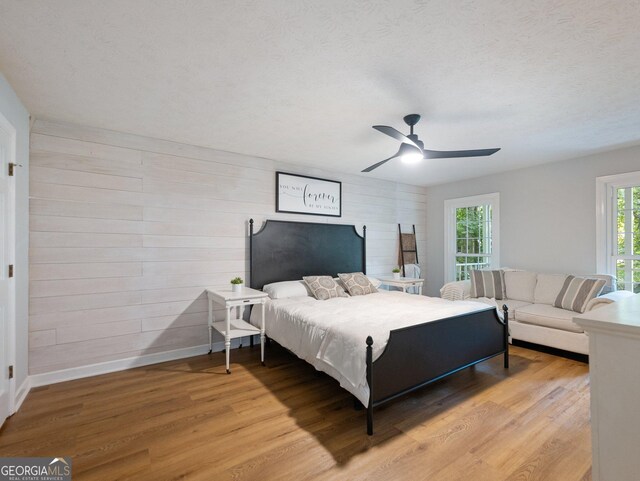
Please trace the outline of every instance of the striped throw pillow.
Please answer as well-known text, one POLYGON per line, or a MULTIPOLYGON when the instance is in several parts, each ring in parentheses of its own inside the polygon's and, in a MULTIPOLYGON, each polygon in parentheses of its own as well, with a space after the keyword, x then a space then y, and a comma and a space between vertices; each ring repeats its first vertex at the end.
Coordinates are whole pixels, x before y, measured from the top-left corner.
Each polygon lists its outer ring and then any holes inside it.
POLYGON ((590 300, 598 296, 604 288, 606 281, 602 279, 586 278, 576 277, 570 274, 566 279, 555 301, 554 306, 556 307, 581 313, 585 311, 586 306, 590 300))
POLYGON ((505 298, 504 272, 501 270, 472 270, 470 274, 471 278, 471 292, 470 297, 475 298, 482 297, 493 298, 497 300, 501 300, 505 298))

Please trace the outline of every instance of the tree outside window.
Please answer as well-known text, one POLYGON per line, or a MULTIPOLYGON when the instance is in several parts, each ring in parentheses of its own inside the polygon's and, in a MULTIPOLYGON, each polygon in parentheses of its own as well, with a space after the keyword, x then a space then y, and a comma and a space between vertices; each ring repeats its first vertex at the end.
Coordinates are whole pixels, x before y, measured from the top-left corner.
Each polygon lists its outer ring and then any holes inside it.
POLYGON ((615 263, 615 271, 618 289, 632 291, 640 294, 640 186, 616 188, 616 225, 617 245, 614 253, 615 263))
POLYGON ((491 239, 491 228, 492 210, 491 205, 479 205, 475 206, 456 208, 456 281, 469 279, 471 270, 488 268, 491 263, 492 244, 491 239))
POLYGON ((470 272, 475 269, 490 269, 499 267, 499 193, 490 193, 476 196, 445 200, 445 282, 465 280, 470 278, 470 272))

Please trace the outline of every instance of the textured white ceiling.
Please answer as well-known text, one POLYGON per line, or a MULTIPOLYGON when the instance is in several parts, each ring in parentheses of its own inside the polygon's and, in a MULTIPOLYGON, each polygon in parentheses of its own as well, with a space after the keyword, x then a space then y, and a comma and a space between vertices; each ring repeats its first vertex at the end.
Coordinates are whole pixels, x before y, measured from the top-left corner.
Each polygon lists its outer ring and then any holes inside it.
POLYGON ((488 158, 431 160, 411 166, 390 162, 368 176, 426 185, 486 174, 640 143, 640 1, 551 0, 459 1, 252 0, 238 1, 77 0, 33 1, 0 0, 0 68, 33 115, 353 173, 396 152, 399 143, 371 129, 374 124, 388 124, 406 132, 402 117, 415 112, 424 116, 416 130, 427 148, 444 150, 500 147, 504 150, 488 158))

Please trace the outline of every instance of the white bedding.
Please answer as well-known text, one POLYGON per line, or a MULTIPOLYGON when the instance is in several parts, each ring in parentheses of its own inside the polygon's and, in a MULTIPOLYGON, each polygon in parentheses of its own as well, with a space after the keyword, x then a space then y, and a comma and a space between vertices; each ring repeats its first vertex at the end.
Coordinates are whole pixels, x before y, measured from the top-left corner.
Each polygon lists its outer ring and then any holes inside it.
MULTIPOLYGON (((391 291, 367 295, 319 301, 309 296, 270 300, 265 305, 266 325, 266 334, 307 362, 338 380, 341 386, 356 396, 364 405, 368 405, 369 391, 366 381, 365 340, 370 335, 373 339, 373 361, 377 359, 385 349, 391 330, 466 313, 487 309, 487 305, 471 301, 452 301, 391 291)), ((253 325, 259 325, 259 309, 253 309, 251 319, 253 325)))

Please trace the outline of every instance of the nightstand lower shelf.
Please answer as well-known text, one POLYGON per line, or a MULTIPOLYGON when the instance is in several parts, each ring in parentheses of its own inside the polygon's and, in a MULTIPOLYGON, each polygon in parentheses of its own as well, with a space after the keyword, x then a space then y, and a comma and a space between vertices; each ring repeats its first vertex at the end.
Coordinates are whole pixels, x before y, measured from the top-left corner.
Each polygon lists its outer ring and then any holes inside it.
MULTIPOLYGON (((229 339, 233 339, 260 334, 261 330, 260 329, 241 319, 231 319, 230 322, 229 339)), ((212 327, 222 335, 226 337, 227 334, 226 329, 226 321, 216 321, 218 322, 213 322, 212 327)))

